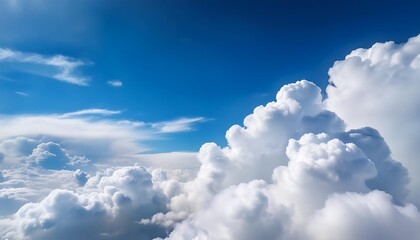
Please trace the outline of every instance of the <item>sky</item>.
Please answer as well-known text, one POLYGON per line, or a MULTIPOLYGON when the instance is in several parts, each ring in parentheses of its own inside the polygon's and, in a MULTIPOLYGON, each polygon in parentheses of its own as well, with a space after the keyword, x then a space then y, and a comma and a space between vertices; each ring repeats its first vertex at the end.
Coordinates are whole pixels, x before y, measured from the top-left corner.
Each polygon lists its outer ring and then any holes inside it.
POLYGON ((0 48, 31 54, 38 54, 46 58, 61 55, 81 63, 76 67, 72 67, 71 74, 81 79, 83 84, 73 83, 53 78, 60 68, 43 64, 17 63, 13 61, 1 61, 1 88, 0 111, 4 114, 44 114, 73 112, 85 109, 105 109, 122 112, 116 118, 147 122, 157 122, 202 117, 207 120, 193 125, 192 130, 172 136, 161 136, 167 140, 148 143, 151 152, 170 151, 196 151, 204 141, 224 142, 224 131, 232 125, 241 123, 243 117, 257 105, 268 102, 283 84, 306 78, 324 87, 327 83, 329 66, 355 48, 367 47, 376 42, 393 40, 399 42, 417 34, 420 20, 416 13, 419 1, 371 1, 349 2, 276 1, 124 1, 31 1, 7 0, 1 3, 0 48), (112 87, 109 81, 118 81, 123 84, 119 87, 112 87))
POLYGON ((420 216, 419 137, 420 99, 417 92, 420 88, 420 0, 319 1, 119 0, 86 1, 80 0, 2 0, 0 4, 0 153, 0 239, 162 239, 171 240, 288 239, 292 240, 367 239, 420 239, 420 216))

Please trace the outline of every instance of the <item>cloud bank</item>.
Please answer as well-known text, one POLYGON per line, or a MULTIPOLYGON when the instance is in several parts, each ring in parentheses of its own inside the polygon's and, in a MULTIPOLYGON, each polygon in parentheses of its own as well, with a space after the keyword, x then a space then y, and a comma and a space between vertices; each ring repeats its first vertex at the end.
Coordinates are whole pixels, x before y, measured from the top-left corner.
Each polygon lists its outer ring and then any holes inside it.
MULTIPOLYGON (((258 107, 244 119, 243 126, 234 125, 226 132, 227 146, 221 147, 214 143, 205 143, 198 152, 199 169, 191 176, 182 171, 152 167, 147 169, 140 166, 114 166, 90 175, 79 168, 67 176, 73 179, 74 186, 57 188, 38 201, 25 204, 14 213, 0 219, 0 235, 5 239, 179 239, 216 240, 249 239, 332 240, 336 239, 383 240, 403 239, 416 240, 420 238, 419 190, 417 173, 420 169, 416 145, 418 139, 420 99, 417 93, 420 76, 420 35, 402 44, 393 43, 375 44, 372 48, 355 50, 343 60, 336 62, 330 70, 330 85, 327 89, 327 98, 323 101, 320 88, 305 79, 282 87, 273 101, 258 107)), ((53 162, 66 165, 80 155, 70 154, 56 143, 37 144, 28 155, 28 161, 36 163, 34 167, 39 169, 44 161, 49 162, 52 154, 61 158, 53 162)), ((154 125, 160 130, 185 129, 182 124, 201 120, 195 120, 154 125)), ((10 181, 10 173, 4 172, 3 183, 10 181)), ((30 140, 21 138, 13 140, 33 144, 30 140)), ((57 174, 57 170, 41 167, 46 171, 57 174)))

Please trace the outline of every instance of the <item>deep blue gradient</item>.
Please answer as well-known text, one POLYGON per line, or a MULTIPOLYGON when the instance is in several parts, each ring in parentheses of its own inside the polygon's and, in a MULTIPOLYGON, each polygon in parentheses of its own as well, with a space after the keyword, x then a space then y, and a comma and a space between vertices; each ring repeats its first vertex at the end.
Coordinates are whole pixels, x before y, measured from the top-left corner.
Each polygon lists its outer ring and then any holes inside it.
POLYGON ((124 110, 122 118, 149 122, 188 117, 203 116, 212 120, 197 125, 194 132, 174 134, 165 139, 149 143, 157 151, 187 150, 196 151, 205 141, 215 141, 223 145, 224 133, 231 124, 241 124, 244 116, 252 111, 255 106, 273 100, 276 92, 282 85, 302 79, 309 79, 324 89, 328 79, 327 71, 335 61, 343 58, 353 49, 370 46, 374 43, 392 40, 399 42, 420 33, 420 1, 276 1, 152 0, 133 1, 123 0, 79 1, 48 1, 40 6, 30 2, 15 11, 6 8, 0 9, 0 47, 48 55, 62 54, 94 63, 81 69, 83 75, 91 77, 90 87, 82 87, 61 82, 23 72, 0 63, 0 75, 6 79, 0 79, 0 112, 4 114, 53 113, 63 113, 88 108, 104 108, 114 110, 124 110), (120 79, 125 84, 120 88, 111 88, 106 81, 120 79), (16 90, 27 93, 28 97, 15 94, 16 90))

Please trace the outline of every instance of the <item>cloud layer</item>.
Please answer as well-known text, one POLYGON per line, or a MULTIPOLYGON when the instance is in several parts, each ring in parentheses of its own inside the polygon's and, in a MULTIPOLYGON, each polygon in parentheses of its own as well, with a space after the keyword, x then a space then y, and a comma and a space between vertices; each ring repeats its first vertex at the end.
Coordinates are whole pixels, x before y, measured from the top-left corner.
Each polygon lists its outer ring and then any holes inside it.
POLYGON ((9 158, 22 151, 26 152, 25 157, 16 157, 26 163, 15 170, 2 173, 0 180, 4 186, 12 184, 11 177, 25 171, 42 176, 46 173, 67 179, 71 184, 57 187, 43 197, 25 196, 15 185, 14 192, 7 195, 6 187, 1 188, 4 202, 11 196, 25 204, 0 220, 0 235, 5 239, 182 239, 213 240, 250 239, 331 240, 335 239, 384 240, 402 239, 415 240, 420 239, 420 222, 418 182, 417 137, 420 98, 417 93, 420 74, 420 35, 403 44, 388 43, 375 45, 371 48, 356 50, 331 68, 327 100, 322 100, 321 89, 305 79, 282 87, 273 102, 258 107, 244 119, 243 126, 234 125, 226 132, 227 146, 221 147, 214 143, 205 143, 198 152, 199 167, 196 172, 177 169, 173 164, 169 170, 155 166, 146 169, 140 166, 112 166, 93 173, 86 172, 82 165, 90 162, 81 155, 70 152, 58 143, 47 141, 40 142, 19 135, 37 135, 39 130, 23 129, 22 121, 42 128, 46 123, 58 133, 63 126, 82 130, 63 133, 79 139, 93 137, 95 132, 107 137, 123 134, 118 139, 136 139, 129 130, 144 125, 163 132, 191 131, 191 124, 205 120, 201 118, 184 119, 152 124, 126 122, 95 121, 81 116, 114 114, 114 112, 96 109, 74 112, 66 116, 30 117, 30 121, 18 119, 2 120, 9 128, 0 133, 9 139, 0 144, 0 149, 7 149, 3 158, 9 158), (69 121, 72 125, 61 125, 63 121, 69 121), (39 199, 28 204, 28 199, 39 199))

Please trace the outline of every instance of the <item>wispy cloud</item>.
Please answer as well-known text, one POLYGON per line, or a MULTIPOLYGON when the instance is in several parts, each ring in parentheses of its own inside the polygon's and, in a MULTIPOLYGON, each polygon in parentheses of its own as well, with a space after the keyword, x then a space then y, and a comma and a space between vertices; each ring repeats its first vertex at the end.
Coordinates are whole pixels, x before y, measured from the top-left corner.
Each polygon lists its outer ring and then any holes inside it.
POLYGON ((78 111, 67 113, 66 113, 61 116, 65 118, 74 117, 88 115, 99 115, 106 116, 119 114, 122 112, 120 111, 116 111, 104 109, 99 109, 93 108, 91 109, 86 109, 78 111))
POLYGON ((72 114, 53 114, 31 115, 4 115, 0 116, 0 125, 3 126, 0 130, 0 140, 13 139, 19 137, 25 137, 33 139, 42 139, 42 141, 53 141, 59 143, 63 143, 71 149, 90 156, 101 161, 114 158, 121 158, 148 150, 143 143, 146 140, 155 138, 153 132, 150 128, 145 127, 145 123, 134 121, 109 119, 104 117, 92 118, 80 113, 78 115, 74 113, 72 114))
POLYGON ((44 75, 51 78, 61 81, 81 86, 87 86, 89 81, 89 77, 83 76, 76 73, 77 69, 90 63, 86 62, 66 56, 61 55, 47 56, 34 53, 29 53, 17 51, 5 48, 0 48, 0 62, 24 63, 29 64, 41 65, 54 68, 53 70, 46 73, 39 73, 40 75, 44 75))
POLYGON ((29 94, 23 92, 17 91, 15 93, 22 96, 29 96, 29 94))
POLYGON ((113 87, 122 87, 123 83, 122 81, 118 80, 109 80, 107 83, 113 87))
POLYGON ((195 123, 206 121, 204 117, 188 118, 183 118, 171 121, 153 122, 146 122, 123 119, 121 116, 117 119, 109 116, 122 113, 117 110, 100 109, 92 108, 61 114, 15 115, 0 115, 0 142, 21 137, 38 140, 43 142, 47 141, 56 142, 65 146, 71 150, 75 150, 77 154, 87 155, 94 160, 104 161, 117 158, 122 160, 131 158, 150 149, 144 145, 147 141, 160 138, 162 134, 192 131, 195 123))
POLYGON ((155 123, 152 124, 152 127, 159 130, 160 132, 165 133, 185 132, 194 130, 193 125, 197 123, 206 121, 209 120, 203 117, 197 117, 195 118, 182 118, 170 121, 166 121, 155 123))

